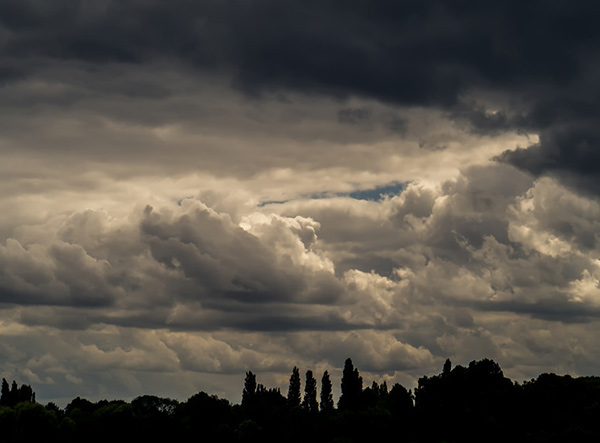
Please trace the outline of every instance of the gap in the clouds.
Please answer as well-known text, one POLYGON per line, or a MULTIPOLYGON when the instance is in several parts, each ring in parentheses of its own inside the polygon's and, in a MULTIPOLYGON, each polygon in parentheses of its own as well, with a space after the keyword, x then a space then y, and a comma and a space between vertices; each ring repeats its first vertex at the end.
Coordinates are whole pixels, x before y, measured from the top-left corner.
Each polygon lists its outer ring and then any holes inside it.
POLYGON ((193 199, 196 197, 192 196, 187 196, 178 200, 177 203, 178 206, 181 207, 184 201, 189 199, 193 199))
POLYGON ((402 192, 408 183, 393 182, 387 185, 377 187, 370 189, 354 191, 346 194, 337 194, 343 196, 347 196, 354 199, 360 200, 379 201, 383 200, 387 196, 392 195, 396 195, 402 192))
POLYGON ((275 205, 284 204, 290 201, 291 200, 266 200, 268 201, 264 201, 258 204, 258 207, 262 207, 270 205, 275 205))
MULTIPOLYGON (((324 192, 309 194, 302 197, 313 200, 340 197, 349 197, 353 199, 360 200, 373 201, 377 202, 382 200, 391 195, 396 195, 402 192, 407 186, 408 182, 392 182, 385 185, 367 189, 358 190, 350 192, 324 192)), ((269 200, 261 202, 257 207, 262 207, 270 205, 284 204, 290 201, 289 199, 287 200, 269 200)))

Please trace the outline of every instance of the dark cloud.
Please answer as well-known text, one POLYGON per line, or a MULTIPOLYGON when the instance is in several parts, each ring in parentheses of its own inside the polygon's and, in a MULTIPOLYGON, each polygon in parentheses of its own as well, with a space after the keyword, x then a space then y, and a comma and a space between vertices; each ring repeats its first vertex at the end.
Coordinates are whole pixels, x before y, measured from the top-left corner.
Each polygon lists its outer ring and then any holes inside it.
POLYGON ((289 369, 300 363, 330 370, 351 355, 362 369, 414 385, 416 375, 439 369, 448 355, 466 361, 484 356, 502 359, 520 375, 535 376, 538 370, 597 370, 600 236, 598 193, 598 28, 595 21, 600 9, 595 3, 440 1, 411 2, 231 0, 119 1, 7 0, 0 3, 0 95, 2 146, 0 217, 0 367, 8 377, 37 383, 51 397, 59 384, 70 394, 141 393, 150 385, 170 396, 169 382, 184 396, 201 386, 200 375, 210 374, 209 392, 232 394, 232 380, 215 374, 243 374, 246 369, 270 371, 270 383, 285 383, 289 369))
POLYGON ((0 87, 10 82, 23 78, 25 75, 24 69, 20 69, 14 66, 4 66, 0 65, 0 87))
POLYGON ((582 56, 596 44, 598 35, 593 19, 598 7, 594 3, 576 4, 506 1, 491 4, 470 1, 451 4, 429 1, 408 3, 313 1, 284 4, 272 0, 214 2, 210 1, 140 2, 103 1, 91 5, 87 2, 4 1, 0 10, 1 23, 10 33, 3 50, 7 54, 23 56, 35 55, 93 61, 142 62, 153 58, 174 57, 196 66, 224 67, 233 71, 238 83, 250 91, 272 87, 295 88, 345 94, 360 94, 397 102, 443 104, 454 103, 459 94, 476 82, 494 87, 509 87, 521 83, 539 84, 541 79, 553 85, 567 85, 576 78, 582 68, 582 56))
MULTIPOLYGON (((455 119, 468 121, 474 131, 487 135, 511 129, 540 132, 540 145, 507 153, 501 158, 537 175, 553 172, 570 183, 597 194, 598 135, 596 124, 599 113, 596 79, 600 33, 594 20, 600 9, 594 2, 560 3, 507 1, 487 3, 472 1, 446 3, 434 1, 391 3, 375 2, 304 1, 283 4, 272 0, 215 2, 211 1, 103 2, 20 0, 8 0, 0 6, 3 42, 0 50, 6 61, 0 69, 0 82, 10 82, 38 69, 26 60, 82 61, 90 69, 115 63, 142 64, 165 61, 198 70, 228 76, 238 88, 257 98, 265 91, 293 91, 344 97, 361 96, 395 104, 445 107, 455 119), (509 98, 501 109, 490 111, 484 106, 463 99, 479 91, 495 92, 509 98)), ((342 109, 338 115, 339 121, 356 123, 368 117, 362 109, 342 109)), ((161 89, 150 84, 124 87, 128 94, 158 94, 161 89)), ((403 120, 392 119, 386 124, 392 132, 404 133, 403 120)), ((117 79, 104 85, 113 89, 117 79)))
POLYGON ((481 305, 481 309, 488 310, 505 311, 526 314, 534 318, 555 322, 557 321, 567 323, 581 323, 585 324, 597 319, 600 315, 600 309, 588 306, 565 303, 563 299, 552 300, 548 299, 536 303, 504 302, 481 305))
POLYGON ((371 117, 371 113, 368 109, 360 108, 346 108, 338 111, 337 115, 338 121, 343 124, 359 124, 363 122, 368 121, 371 117))
POLYGON ((0 301, 7 303, 56 305, 103 306, 112 304, 116 296, 115 288, 106 282, 106 277, 110 267, 108 262, 91 258, 81 246, 63 243, 48 246, 36 245, 24 248, 17 240, 8 239, 5 245, 0 246, 0 261, 1 265, 0 280, 0 301))
POLYGON ((580 121, 563 123, 559 120, 553 122, 555 127, 546 129, 541 132, 539 143, 529 147, 504 152, 498 159, 512 164, 536 175, 548 174, 560 178, 564 183, 593 195, 600 193, 600 183, 598 179, 600 171, 600 131, 597 126, 597 113, 587 116, 580 121))
POLYGON ((408 124, 406 119, 398 117, 398 116, 391 114, 386 116, 386 120, 384 123, 385 127, 391 132, 400 135, 405 135, 407 131, 408 124))

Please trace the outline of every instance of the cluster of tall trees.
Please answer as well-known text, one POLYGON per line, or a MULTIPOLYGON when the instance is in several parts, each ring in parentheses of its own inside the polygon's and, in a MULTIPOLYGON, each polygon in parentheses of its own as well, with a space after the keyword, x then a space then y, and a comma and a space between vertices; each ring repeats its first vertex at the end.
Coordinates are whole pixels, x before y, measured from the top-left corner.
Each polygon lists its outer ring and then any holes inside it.
MULTIPOLYGON (((317 399, 317 380, 315 379, 312 371, 308 370, 305 375, 305 383, 304 396, 302 399, 301 388, 301 381, 299 369, 294 366, 290 378, 287 396, 287 406, 290 408, 301 408, 310 413, 315 413, 319 411, 319 403, 317 399)), ((321 411, 332 411, 334 406, 333 402, 332 387, 328 371, 325 371, 321 381, 321 411)), ((242 404, 245 405, 253 401, 253 396, 257 395, 256 390, 250 390, 255 384, 255 375, 251 371, 246 373, 246 377, 242 399, 242 404)))
MULTIPOLYGON (((335 409, 331 380, 328 370, 324 371, 321 380, 320 401, 317 400, 317 381, 314 376, 312 370, 307 370, 305 376, 304 395, 300 394, 302 383, 299 369, 295 366, 290 377, 287 395, 287 407, 292 408, 299 408, 310 413, 316 413, 320 411, 324 413, 332 413, 335 409)), ((337 406, 340 411, 360 409, 364 403, 373 403, 372 399, 387 396, 388 392, 387 382, 383 382, 381 386, 374 380, 370 388, 363 389, 363 380, 359 373, 358 369, 354 367, 352 360, 348 358, 345 362, 341 382, 341 395, 337 406), (367 400, 371 396, 371 401, 367 400)), ((249 371, 246 376, 242 398, 242 405, 248 405, 256 396, 260 396, 269 391, 260 385, 256 385, 256 375, 249 371)), ((392 388, 395 393, 394 397, 403 397, 405 406, 413 403, 411 393, 398 384, 392 388)), ((279 390, 266 395, 281 395, 279 390)))
POLYGON ((333 400, 332 384, 328 370, 321 375, 320 384, 311 370, 305 371, 303 380, 297 366, 292 369, 287 394, 283 395, 278 388, 269 388, 257 382, 257 375, 248 370, 244 381, 241 404, 235 404, 204 392, 197 393, 184 402, 148 395, 139 396, 130 402, 119 400, 93 402, 77 397, 63 409, 52 403, 39 405, 30 386, 13 383, 11 388, 3 379, 0 401, 0 442, 59 441, 63 442, 173 441, 199 440, 229 442, 353 442, 394 438, 398 442, 477 442, 481 441, 576 442, 600 442, 600 378, 560 376, 546 373, 521 385, 506 378, 498 364, 488 359, 473 361, 467 366, 454 366, 448 359, 439 375, 421 377, 414 393, 397 383, 389 389, 386 380, 363 388, 363 378, 348 358, 342 372, 340 398, 336 405, 333 400))
POLYGON ((7 380, 3 377, 0 390, 0 406, 14 406, 21 402, 30 402, 35 403, 35 394, 30 385, 26 385, 24 384, 19 387, 16 381, 13 380, 11 388, 10 389, 7 380))

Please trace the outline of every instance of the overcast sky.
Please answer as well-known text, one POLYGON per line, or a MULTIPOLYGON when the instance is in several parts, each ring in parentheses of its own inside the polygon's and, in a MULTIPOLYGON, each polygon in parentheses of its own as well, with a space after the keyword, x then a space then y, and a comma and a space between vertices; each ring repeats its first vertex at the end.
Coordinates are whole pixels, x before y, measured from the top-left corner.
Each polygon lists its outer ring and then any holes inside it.
POLYGON ((600 83, 600 3, 535 1, 167 0, 1 0, 0 9, 0 377, 32 385, 39 399, 64 405, 74 397, 128 399, 147 393, 184 400, 201 389, 239 403, 245 370, 252 370, 266 386, 280 386, 285 395, 292 367, 331 372, 337 393, 343 361, 350 356, 368 385, 374 380, 414 387, 419 376, 439 373, 446 358, 463 365, 474 359, 492 358, 517 382, 548 372, 577 375, 600 374, 600 83))

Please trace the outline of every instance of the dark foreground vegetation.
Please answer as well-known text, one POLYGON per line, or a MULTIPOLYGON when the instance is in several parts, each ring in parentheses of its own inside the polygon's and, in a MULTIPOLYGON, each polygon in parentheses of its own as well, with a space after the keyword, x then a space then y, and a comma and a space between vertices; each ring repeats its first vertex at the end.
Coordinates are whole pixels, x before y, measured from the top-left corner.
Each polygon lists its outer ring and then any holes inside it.
POLYGON ((336 407, 333 400, 330 377, 326 370, 320 381, 320 392, 317 396, 317 381, 311 371, 307 371, 302 383, 298 367, 292 370, 287 395, 257 383, 255 373, 246 372, 241 405, 232 405, 228 401, 200 391, 184 402, 144 394, 130 402, 120 400, 92 402, 78 397, 69 403, 64 410, 52 403, 39 405, 30 386, 13 383, 11 388, 3 379, 0 401, 0 442, 31 442, 48 441, 71 442, 166 442, 361 442, 365 441, 424 442, 600 442, 600 377, 574 377, 545 374, 522 384, 515 383, 504 376, 498 364, 488 359, 472 362, 466 367, 453 367, 448 359, 440 375, 421 378, 414 393, 397 384, 389 388, 386 383, 375 382, 365 388, 359 372, 349 358, 345 364, 341 381, 342 394, 336 407))

